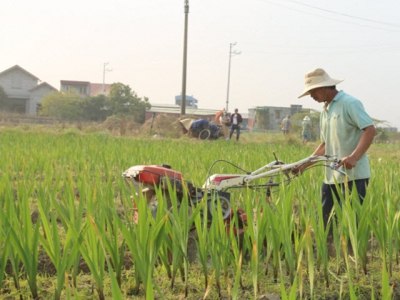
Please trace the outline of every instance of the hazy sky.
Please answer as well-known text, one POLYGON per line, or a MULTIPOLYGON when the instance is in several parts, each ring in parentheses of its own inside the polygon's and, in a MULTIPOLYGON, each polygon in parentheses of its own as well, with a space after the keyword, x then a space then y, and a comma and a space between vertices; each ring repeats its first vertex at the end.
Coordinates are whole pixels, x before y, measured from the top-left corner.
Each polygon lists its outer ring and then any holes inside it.
MULTIPOLYGON (((304 73, 319 67, 324 68, 331 77, 346 79, 337 87, 360 99, 371 117, 388 121, 391 126, 400 127, 400 100, 397 92, 400 85, 400 1, 396 0, 329 0, 189 0, 190 11, 188 18, 187 95, 191 95, 198 99, 200 108, 220 109, 226 106, 227 95, 229 54, 230 44, 236 42, 233 50, 241 51, 241 55, 233 55, 231 62, 229 104, 230 111, 236 107, 245 114, 248 108, 259 106, 288 106, 292 104, 302 104, 305 108, 321 109, 321 104, 314 102, 311 97, 297 98, 304 88, 304 73)), ((128 85, 141 97, 147 96, 152 104, 173 104, 175 95, 181 94, 182 78, 184 23, 184 0, 124 0, 104 1, 83 0, 77 1, 27 0, 2 1, 0 13, 0 72, 17 64, 40 79, 59 89, 61 80, 76 80, 102 83, 104 62, 109 62, 107 68, 112 70, 105 73, 105 83, 121 82, 128 85)))

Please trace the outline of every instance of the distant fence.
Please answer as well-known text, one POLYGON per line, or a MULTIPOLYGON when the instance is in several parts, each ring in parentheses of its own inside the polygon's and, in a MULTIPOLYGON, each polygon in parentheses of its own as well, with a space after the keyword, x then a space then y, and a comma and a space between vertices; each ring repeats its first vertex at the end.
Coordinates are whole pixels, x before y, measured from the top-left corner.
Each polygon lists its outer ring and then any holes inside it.
POLYGON ((0 121, 4 123, 21 124, 50 124, 52 125, 56 123, 56 121, 54 118, 42 117, 29 116, 15 115, 7 115, 1 114, 0 117, 0 121))
POLYGON ((39 116, 24 115, 14 114, 0 113, 0 121, 1 123, 12 124, 24 124, 47 125, 54 125, 62 123, 75 124, 84 124, 88 123, 92 124, 94 122, 89 122, 73 121, 53 118, 49 117, 39 116))

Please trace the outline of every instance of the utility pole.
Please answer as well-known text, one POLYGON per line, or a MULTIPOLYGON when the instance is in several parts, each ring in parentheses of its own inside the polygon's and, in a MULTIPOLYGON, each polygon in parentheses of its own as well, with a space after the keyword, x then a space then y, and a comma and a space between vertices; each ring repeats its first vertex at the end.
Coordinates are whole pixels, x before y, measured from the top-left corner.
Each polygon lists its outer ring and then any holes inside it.
POLYGON ((180 111, 181 118, 184 114, 185 116, 186 96, 186 79, 187 59, 187 45, 188 25, 189 4, 189 0, 185 0, 184 9, 185 16, 184 33, 184 39, 183 58, 183 62, 182 81, 181 102, 181 113, 180 111))
POLYGON ((104 63, 103 66, 103 76, 102 91, 102 95, 105 95, 105 74, 106 72, 110 72, 113 70, 111 69, 106 69, 106 66, 110 63, 108 62, 106 63, 104 63))
POLYGON ((230 43, 229 58, 228 75, 227 95, 226 104, 226 108, 225 108, 228 113, 229 98, 230 82, 230 76, 231 62, 231 58, 233 55, 237 55, 241 54, 241 51, 235 51, 237 50, 232 51, 232 48, 236 45, 236 41, 235 43, 230 43))

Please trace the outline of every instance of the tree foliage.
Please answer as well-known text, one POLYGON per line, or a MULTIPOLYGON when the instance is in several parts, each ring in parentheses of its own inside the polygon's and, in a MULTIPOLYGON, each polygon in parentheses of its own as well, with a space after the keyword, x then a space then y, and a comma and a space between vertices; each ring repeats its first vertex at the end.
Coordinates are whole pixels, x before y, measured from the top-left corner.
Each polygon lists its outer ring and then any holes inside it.
POLYGON ((310 122, 313 128, 314 127, 319 127, 320 114, 322 114, 316 110, 309 109, 305 109, 301 111, 292 116, 292 121, 294 124, 295 125, 301 125, 302 121, 303 121, 304 117, 308 116, 310 118, 310 122))
POLYGON ((265 107, 260 107, 255 110, 256 114, 256 121, 258 128, 259 129, 266 130, 270 129, 270 125, 269 108, 265 107))
POLYGON ((376 127, 377 133, 374 139, 375 142, 385 142, 389 140, 389 137, 388 132, 381 127, 376 127))
POLYGON ((81 98, 79 94, 74 90, 70 90, 64 93, 56 91, 54 91, 44 96, 42 102, 42 114, 60 119, 75 120, 79 120, 81 117, 81 113, 80 106, 81 98))
POLYGON ((106 106, 107 104, 107 100, 106 96, 102 95, 98 95, 91 97, 83 98, 81 102, 80 103, 80 107, 82 116, 80 117, 84 120, 89 121, 104 121, 107 117, 111 115, 110 109, 109 111, 106 106))
POLYGON ((119 83, 112 84, 109 96, 107 100, 107 106, 110 110, 112 115, 116 115, 131 116, 133 120, 139 123, 143 123, 145 120, 145 111, 151 108, 148 97, 139 98, 135 92, 127 85, 119 83))
POLYGON ((114 83, 111 88, 109 97, 101 95, 83 98, 73 89, 63 92, 55 91, 45 95, 41 103, 41 114, 54 117, 60 119, 68 120, 91 121, 104 121, 108 116, 113 115, 128 117, 132 118, 134 121, 143 123, 145 120, 145 111, 151 107, 147 97, 142 99, 138 97, 136 93, 127 85, 120 83, 114 83))

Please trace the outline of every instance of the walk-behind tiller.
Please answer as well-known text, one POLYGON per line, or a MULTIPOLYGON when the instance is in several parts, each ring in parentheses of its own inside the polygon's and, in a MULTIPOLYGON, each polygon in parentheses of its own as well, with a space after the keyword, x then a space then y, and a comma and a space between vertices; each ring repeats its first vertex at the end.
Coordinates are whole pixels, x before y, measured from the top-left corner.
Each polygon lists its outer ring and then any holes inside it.
MULTIPOLYGON (((122 174, 123 178, 131 185, 135 188, 136 194, 132 197, 134 202, 134 207, 136 207, 138 199, 146 199, 148 205, 151 209, 153 215, 155 216, 157 211, 158 201, 156 189, 161 190, 164 198, 167 202, 167 210, 172 208, 168 186, 172 187, 179 205, 186 195, 192 205, 196 205, 205 199, 207 203, 206 207, 208 216, 208 220, 212 220, 213 214, 216 212, 220 213, 225 223, 229 224, 234 214, 237 214, 239 222, 239 230, 243 231, 247 224, 247 220, 245 212, 240 208, 234 212, 231 207, 231 193, 233 189, 241 188, 260 189, 265 189, 267 198, 269 198, 274 188, 284 184, 289 184, 294 177, 298 176, 298 168, 302 165, 308 163, 314 163, 323 162, 318 166, 325 166, 336 170, 345 175, 343 169, 336 169, 339 161, 336 155, 312 156, 303 159, 294 163, 287 164, 277 159, 274 153, 275 160, 252 172, 241 171, 246 174, 215 174, 208 177, 201 188, 196 187, 190 182, 184 180, 181 173, 171 169, 170 165, 142 165, 132 166, 122 174), (252 184, 253 180, 265 178, 266 182, 259 184, 252 184), (284 180, 278 180, 277 175, 284 175, 284 180), (219 199, 221 211, 218 211, 218 201, 219 199), (141 193, 144 197, 138 197, 141 193)), ((209 174, 215 163, 227 161, 216 161, 210 169, 209 174)), ((137 211, 135 211, 135 219, 139 217, 137 211)))

